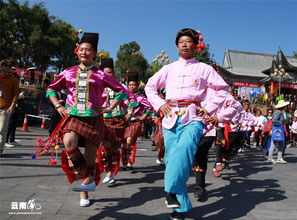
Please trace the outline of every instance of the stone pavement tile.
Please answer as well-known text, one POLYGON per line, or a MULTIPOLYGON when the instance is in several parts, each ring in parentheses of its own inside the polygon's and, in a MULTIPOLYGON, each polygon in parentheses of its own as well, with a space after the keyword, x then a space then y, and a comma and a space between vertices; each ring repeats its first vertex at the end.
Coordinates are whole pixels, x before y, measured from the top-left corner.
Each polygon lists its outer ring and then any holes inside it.
POLYGON ((297 209, 293 210, 273 209, 267 209, 261 210, 257 209, 252 211, 253 215, 258 219, 269 220, 296 220, 297 213, 297 209))
POLYGON ((18 184, 14 183, 9 183, 9 184, 1 180, 0 181, 0 191, 1 195, 3 191, 4 192, 8 191, 13 188, 18 184))
POLYGON ((80 207, 79 204, 79 198, 74 204, 74 201, 69 200, 69 202, 65 202, 62 206, 58 211, 57 214, 62 215, 78 215, 93 216, 98 214, 100 209, 104 207, 105 206, 109 207, 108 204, 103 204, 102 206, 97 203, 93 203, 91 206, 87 207, 80 207))
POLYGON ((15 185, 14 189, 13 189, 14 191, 23 190, 37 192, 42 192, 46 193, 46 192, 50 193, 54 193, 53 195, 58 193, 61 194, 67 194, 67 193, 70 189, 70 184, 65 186, 66 185, 58 185, 52 184, 52 181, 45 183, 47 182, 42 183, 39 181, 36 185, 24 183, 15 185))
POLYGON ((297 198, 287 198, 285 202, 283 201, 277 201, 269 202, 261 204, 261 206, 265 207, 265 209, 280 210, 286 211, 289 210, 295 210, 296 214, 296 220, 297 218, 297 198))
MULTIPOLYGON (((78 215, 56 215, 50 214, 43 213, 39 214, 28 214, 10 215, 10 216, 9 220, 30 220, 34 219, 39 220, 84 220, 89 218, 88 216, 78 215)), ((2 220, 2 216, 1 219, 2 220)))
POLYGON ((1 195, 1 212, 3 207, 5 209, 3 210, 8 210, 10 207, 11 202, 24 202, 26 201, 34 195, 34 192, 20 191, 8 190, 10 191, 4 192, 1 195), (10 205, 6 206, 2 205, 3 202, 6 202, 10 205))
POLYGON ((1 212, 3 211, 0 212, 1 220, 6 220, 10 218, 12 216, 10 215, 9 215, 7 211, 1 212))
POLYGON ((169 214, 166 213, 162 214, 153 215, 147 214, 141 214, 137 212, 133 213, 114 212, 103 212, 101 213, 96 214, 98 215, 91 216, 87 219, 90 220, 99 220, 97 219, 106 220, 119 220, 123 219, 132 220, 168 220, 169 218, 169 214))

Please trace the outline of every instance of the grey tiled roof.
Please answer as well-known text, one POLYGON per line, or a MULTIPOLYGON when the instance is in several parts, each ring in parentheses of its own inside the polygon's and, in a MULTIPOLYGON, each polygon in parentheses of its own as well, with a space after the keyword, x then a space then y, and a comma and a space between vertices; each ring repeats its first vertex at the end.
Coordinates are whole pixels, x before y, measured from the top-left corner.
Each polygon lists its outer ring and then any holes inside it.
MULTIPOLYGON (((272 60, 276 57, 276 55, 250 52, 238 51, 226 49, 224 56, 223 67, 224 68, 234 74, 240 76, 262 77, 264 78, 268 76, 262 72, 262 71, 270 68, 272 64, 272 60)), ((286 57, 289 63, 293 65, 293 66, 297 66, 297 58, 291 57, 286 57)))

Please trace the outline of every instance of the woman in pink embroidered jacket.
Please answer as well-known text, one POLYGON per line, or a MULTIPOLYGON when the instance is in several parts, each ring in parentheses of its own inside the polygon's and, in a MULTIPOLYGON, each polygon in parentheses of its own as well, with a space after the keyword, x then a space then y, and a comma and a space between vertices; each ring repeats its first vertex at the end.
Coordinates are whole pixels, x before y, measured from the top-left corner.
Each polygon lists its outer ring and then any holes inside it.
MULTIPOLYGON (((100 165, 103 172, 106 172, 106 175, 102 182, 112 184, 115 182, 115 177, 118 171, 120 164, 120 149, 121 145, 124 141, 124 135, 126 124, 125 114, 127 113, 127 107, 124 101, 121 101, 118 105, 113 108, 113 111, 103 114, 104 118, 104 128, 105 132, 103 141, 97 152, 98 158, 98 162, 100 165)), ((102 96, 102 101, 104 101, 102 107, 107 108, 114 105, 112 104, 117 101, 119 94, 115 93, 112 89, 106 88, 102 96)), ((105 72, 110 74, 114 76, 114 67, 112 58, 102 58, 101 61, 100 68, 105 72)), ((130 106, 137 106, 136 98, 132 92, 123 84, 122 85, 126 92, 131 103, 130 106)))
POLYGON ((100 180, 100 172, 95 164, 97 147, 103 139, 104 131, 102 113, 107 113, 112 111, 115 106, 122 100, 127 100, 127 95, 123 86, 115 80, 113 76, 102 71, 95 67, 93 63, 97 52, 97 47, 99 36, 97 33, 84 33, 76 53, 81 65, 68 68, 59 74, 55 80, 47 87, 47 96, 60 114, 64 118, 61 123, 59 129, 62 140, 66 149, 61 155, 62 161, 62 167, 67 176, 70 183, 75 180, 82 179, 82 184, 72 189, 81 192, 81 197, 80 206, 89 206, 90 202, 85 191, 94 191, 100 180), (107 86, 118 93, 118 100, 107 108, 102 108, 102 93, 107 86), (61 100, 57 100, 56 93, 66 87, 68 93, 65 107, 61 105, 61 100), (85 147, 84 156, 80 151, 79 147, 85 147))
POLYGON ((199 33, 191 29, 187 28, 177 32, 176 43, 179 54, 179 60, 163 67, 150 78, 145 88, 145 91, 148 99, 156 111, 162 111, 165 116, 162 121, 165 147, 165 162, 166 166, 165 175, 165 191, 167 192, 166 201, 167 207, 175 209, 171 214, 171 218, 184 219, 184 213, 190 210, 192 206, 187 193, 186 183, 189 177, 191 171, 194 158, 204 125, 204 118, 215 113, 225 100, 228 92, 228 86, 225 82, 212 67, 203 63, 197 61, 194 57, 194 52, 197 48, 197 44, 199 39, 199 33), (215 91, 215 95, 208 100, 210 100, 200 111, 200 102, 206 99, 208 95, 207 88, 211 88, 215 91), (166 88, 166 100, 162 99, 158 94, 158 89, 166 88))
MULTIPOLYGON (((135 161, 136 153, 136 141, 142 130, 144 120, 153 113, 153 107, 143 95, 137 94, 139 86, 138 73, 130 72, 128 75, 128 89, 135 95, 138 106, 132 108, 131 105, 128 109, 128 112, 126 116, 127 121, 124 136, 125 141, 123 142, 122 155, 122 161, 124 169, 128 170, 131 169, 135 161)), ((130 99, 128 103, 126 100, 127 107, 131 101, 130 99)))

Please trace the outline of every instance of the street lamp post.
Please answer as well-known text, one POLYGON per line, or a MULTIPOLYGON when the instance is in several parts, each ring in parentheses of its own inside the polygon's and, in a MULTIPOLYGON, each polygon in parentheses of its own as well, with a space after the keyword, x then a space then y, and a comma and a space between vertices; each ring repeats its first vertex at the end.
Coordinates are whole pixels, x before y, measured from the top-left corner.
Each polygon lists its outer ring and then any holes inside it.
POLYGON ((278 80, 279 84, 279 92, 278 96, 280 96, 281 92, 281 82, 285 79, 289 78, 289 75, 282 66, 283 65, 279 65, 279 66, 275 68, 273 74, 272 72, 271 77, 278 80))

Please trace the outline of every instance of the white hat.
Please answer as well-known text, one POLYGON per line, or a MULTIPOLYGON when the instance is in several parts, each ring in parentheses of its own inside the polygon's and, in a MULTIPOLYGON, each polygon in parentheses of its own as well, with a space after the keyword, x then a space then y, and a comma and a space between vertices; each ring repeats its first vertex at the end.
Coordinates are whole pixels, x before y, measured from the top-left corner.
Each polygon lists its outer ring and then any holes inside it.
POLYGON ((290 102, 286 102, 285 100, 279 100, 277 105, 274 107, 278 109, 279 108, 285 107, 286 106, 290 104, 290 102))

